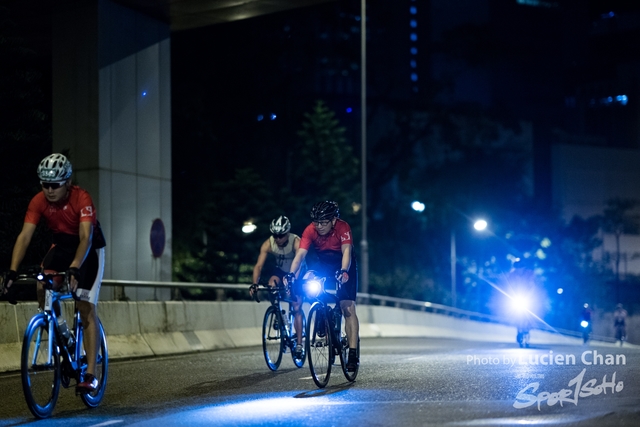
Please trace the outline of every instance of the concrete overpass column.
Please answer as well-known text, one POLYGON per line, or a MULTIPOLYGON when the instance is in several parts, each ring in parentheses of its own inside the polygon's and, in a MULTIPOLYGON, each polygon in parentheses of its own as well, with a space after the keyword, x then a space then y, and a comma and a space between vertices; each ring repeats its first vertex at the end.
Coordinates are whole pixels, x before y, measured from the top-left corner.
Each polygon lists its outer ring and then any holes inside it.
MULTIPOLYGON (((170 30, 169 25, 107 0, 83 0, 53 15, 53 151, 68 150, 74 169, 74 180, 92 193, 107 240, 105 278, 114 279, 170 281, 171 277, 171 161, 170 30), (160 219, 164 225, 166 240, 163 255, 154 258, 150 243, 151 227, 155 219, 160 219)), ((169 290, 126 288, 126 296, 133 300, 170 299, 169 290)), ((101 299, 120 298, 117 288, 102 287, 101 299)))

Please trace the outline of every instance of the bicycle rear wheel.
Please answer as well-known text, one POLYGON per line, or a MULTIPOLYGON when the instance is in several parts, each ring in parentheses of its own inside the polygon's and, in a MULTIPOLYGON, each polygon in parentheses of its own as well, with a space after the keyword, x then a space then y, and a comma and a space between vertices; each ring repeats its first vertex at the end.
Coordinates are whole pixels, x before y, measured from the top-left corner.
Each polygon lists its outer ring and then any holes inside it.
POLYGON ((21 359, 21 381, 26 402, 29 409, 36 418, 46 418, 51 415, 58 399, 60 387, 60 358, 57 348, 55 336, 49 336, 49 322, 45 314, 38 314, 32 318, 25 332, 22 348, 21 359))
MULTIPOLYGON (((341 337, 341 346, 340 357, 341 367, 345 377, 348 381, 352 382, 356 380, 359 368, 359 364, 356 368, 355 371, 351 372, 347 370, 349 347, 347 337, 344 333, 341 337)), ((357 353, 358 359, 360 356, 360 342, 358 339, 357 349, 357 353)))
POLYGON ((324 388, 327 384, 331 375, 332 354, 331 335, 324 305, 318 302, 314 303, 309 312, 306 330, 306 349, 310 371, 314 382, 319 388, 324 388))
POLYGON ((262 331, 262 336, 263 352, 266 363, 269 369, 273 371, 277 370, 281 362, 282 358, 284 342, 281 332, 281 326, 282 319, 280 314, 274 306, 269 306, 266 311, 263 322, 262 331))
MULTIPOLYGON (((296 357, 295 351, 291 352, 294 365, 299 368, 303 367, 305 361, 306 355, 306 347, 305 343, 306 339, 306 318, 304 312, 302 311, 302 307, 300 307, 300 311, 302 319, 301 334, 302 332, 302 344, 305 351, 300 358, 296 357)), ((293 343, 297 343, 297 334, 294 326, 294 317, 293 313, 289 313, 289 324, 292 325, 291 339, 293 343)))
MULTIPOLYGON (((99 320, 99 331, 101 342, 99 352, 96 357, 96 371, 94 374, 99 383, 97 390, 91 393, 83 393, 80 395, 81 399, 86 406, 90 408, 97 407, 103 399, 107 385, 108 373, 108 351, 106 337, 103 326, 99 320)), ((86 371, 86 354, 83 355, 82 372, 86 371)), ((83 329, 80 327, 80 334, 83 335, 83 329)))

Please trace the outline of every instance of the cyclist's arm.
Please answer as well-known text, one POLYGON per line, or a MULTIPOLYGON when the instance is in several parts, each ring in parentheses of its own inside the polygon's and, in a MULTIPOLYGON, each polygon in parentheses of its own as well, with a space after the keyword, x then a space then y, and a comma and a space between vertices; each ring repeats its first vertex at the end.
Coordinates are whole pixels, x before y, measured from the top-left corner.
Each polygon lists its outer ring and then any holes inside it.
POLYGON ((17 238, 13 249, 11 261, 11 265, 10 270, 17 271, 21 263, 25 256, 27 250, 30 244, 32 238, 36 229, 36 224, 25 222, 21 231, 17 238))
POLYGON ((266 240, 261 246, 259 255, 256 263, 253 270, 253 275, 252 279, 254 284, 257 284, 260 278, 261 272, 265 262, 268 254, 270 250, 269 240, 266 240))
MULTIPOLYGON (((297 256, 298 251, 299 253, 300 247, 300 241, 301 241, 300 237, 296 236, 294 239, 293 246, 294 252, 295 252, 297 256)), ((297 279, 301 271, 299 267, 299 265, 295 274, 297 279)), ((301 259, 300 264, 302 261, 301 259)))
POLYGON ((341 247, 342 252, 342 256, 341 269, 347 271, 349 270, 351 259, 352 244, 342 244, 341 247))
MULTIPOLYGON (((74 268, 79 269, 86 258, 91 247, 93 230, 93 224, 87 220, 79 223, 79 243, 74 257, 68 269, 74 268)), ((68 279, 71 291, 75 292, 78 285, 77 277, 75 275, 71 275, 68 279)))
POLYGON ((296 274, 296 278, 299 272, 302 261, 304 260, 308 251, 307 249, 301 248, 298 244, 298 249, 290 267, 290 273, 296 274))
POLYGON ((80 241, 74 258, 72 262, 69 267, 80 268, 87 256, 91 247, 92 241, 93 225, 90 221, 80 222, 79 229, 79 239, 80 241))

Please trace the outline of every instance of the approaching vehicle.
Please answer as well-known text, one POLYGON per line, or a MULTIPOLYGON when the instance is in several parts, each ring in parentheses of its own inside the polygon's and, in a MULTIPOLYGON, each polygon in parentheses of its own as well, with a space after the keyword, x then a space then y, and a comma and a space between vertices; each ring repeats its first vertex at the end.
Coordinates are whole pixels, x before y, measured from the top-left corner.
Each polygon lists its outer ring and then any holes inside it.
MULTIPOLYGON (((266 285, 260 285, 267 289, 269 300, 271 304, 265 312, 262 329, 262 341, 264 358, 269 369, 275 372, 279 367, 284 353, 289 349, 295 366, 300 368, 304 365, 305 357, 304 351, 301 355, 296 355, 297 335, 294 325, 294 314, 291 303, 289 305, 289 311, 287 313, 281 306, 281 301, 289 301, 282 297, 287 294, 288 287, 281 283, 278 287, 273 287, 266 285)), ((306 322, 304 314, 300 309, 302 317, 302 325, 303 343, 305 338, 305 326, 306 322)), ((257 291, 252 293, 256 302, 260 302, 257 291)))
MULTIPOLYGON (((341 325, 342 313, 338 299, 336 295, 325 292, 324 286, 326 278, 319 276, 314 270, 309 270, 302 279, 301 288, 308 299, 314 301, 309 311, 306 329, 306 349, 310 371, 314 382, 320 388, 325 387, 329 381, 332 367, 335 362, 335 357, 339 356, 343 373, 347 380, 351 382, 355 381, 359 367, 350 373, 347 369, 349 347, 346 334, 341 325)), ((358 341, 357 353, 359 358, 360 346, 358 341)), ((336 290, 340 286, 340 282, 336 280, 336 290)))
MULTIPOLYGON (((21 358, 21 381, 26 402, 33 415, 38 418, 47 418, 51 415, 56 405, 61 385, 66 389, 81 382, 88 366, 83 344, 83 328, 79 311, 74 307, 73 329, 68 327, 62 313, 60 301, 75 298, 74 294, 69 292, 65 273, 59 273, 48 275, 38 273, 19 275, 13 285, 37 280, 44 283, 45 293, 45 302, 44 309, 33 316, 26 329, 23 340, 21 358), (53 285, 58 278, 63 278, 63 283, 53 285)), ((97 407, 103 399, 107 384, 108 370, 108 356, 107 343, 103 327, 100 322, 100 350, 97 356, 96 370, 95 375, 99 382, 99 387, 93 393, 80 393, 80 398, 87 407, 97 407)))

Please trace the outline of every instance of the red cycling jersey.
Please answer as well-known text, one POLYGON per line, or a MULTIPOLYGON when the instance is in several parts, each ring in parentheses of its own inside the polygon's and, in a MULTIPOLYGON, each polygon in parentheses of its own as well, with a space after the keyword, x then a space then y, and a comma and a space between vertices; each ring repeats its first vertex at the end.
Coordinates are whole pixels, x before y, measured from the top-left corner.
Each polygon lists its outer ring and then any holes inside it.
POLYGON ((308 225, 303 232, 300 244, 300 248, 307 249, 308 251, 312 244, 316 250, 320 252, 325 251, 332 251, 341 252, 342 245, 347 244, 353 244, 351 229, 348 223, 340 219, 337 219, 334 227, 328 234, 323 236, 319 235, 313 223, 308 225))
POLYGON ((26 223, 38 224, 42 216, 46 219, 48 227, 55 233, 61 233, 79 236, 79 223, 90 221, 95 227, 97 222, 96 217, 96 211, 89 193, 85 190, 77 186, 71 186, 69 190, 68 197, 64 200, 57 203, 51 203, 47 201, 42 191, 33 197, 29 205, 25 218, 26 223))

